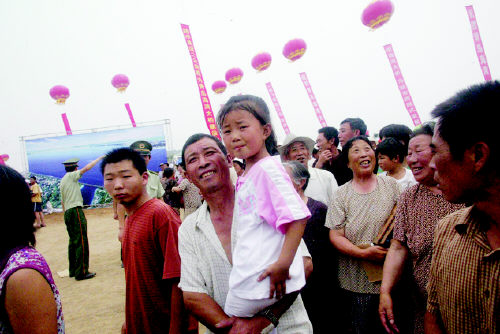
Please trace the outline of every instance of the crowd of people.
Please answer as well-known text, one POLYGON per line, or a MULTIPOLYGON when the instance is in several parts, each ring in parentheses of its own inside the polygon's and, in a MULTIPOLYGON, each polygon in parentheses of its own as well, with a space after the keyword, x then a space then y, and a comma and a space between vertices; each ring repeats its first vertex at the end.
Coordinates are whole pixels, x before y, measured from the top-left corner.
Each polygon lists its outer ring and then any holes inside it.
MULTIPOLYGON (((380 130, 378 144, 366 138, 367 127, 361 118, 346 118, 337 128, 330 126, 319 129, 315 139, 290 133, 278 146, 266 102, 257 96, 236 95, 224 104, 216 117, 222 140, 207 134, 192 134, 183 145, 180 166, 174 168, 162 163, 159 175, 147 170, 152 148, 145 140, 133 143, 130 147, 115 149, 78 170, 77 160, 64 161, 67 173, 61 183, 64 218, 70 238, 68 252, 71 275, 78 281, 96 276, 88 268, 88 243, 78 178, 100 162, 106 191, 114 198, 115 217, 119 220, 122 257, 126 280, 125 319, 121 333, 196 333, 200 322, 212 333, 499 333, 500 327, 500 177, 498 171, 499 147, 494 128, 493 113, 500 108, 500 82, 494 81, 469 87, 436 106, 431 113, 435 120, 412 129, 400 124, 389 124, 380 130)), ((43 256, 35 250, 35 228, 44 223, 37 209, 39 191, 34 178, 29 188, 17 171, 0 165, 0 205, 20 213, 17 220, 0 225, 0 333, 44 333, 65 332, 59 293, 43 256)))

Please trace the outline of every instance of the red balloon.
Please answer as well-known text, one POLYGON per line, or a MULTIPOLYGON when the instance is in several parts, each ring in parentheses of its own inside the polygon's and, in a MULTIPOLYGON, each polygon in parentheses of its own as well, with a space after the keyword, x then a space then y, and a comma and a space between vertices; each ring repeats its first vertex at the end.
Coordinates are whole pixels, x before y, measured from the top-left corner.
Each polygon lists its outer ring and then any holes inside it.
POLYGON ((394 6, 390 0, 378 0, 373 2, 365 8, 362 14, 362 23, 367 26, 373 29, 376 29, 383 25, 390 19, 392 15, 394 10, 394 6))
POLYGON ((294 61, 301 58, 304 54, 307 48, 307 46, 304 40, 302 39, 293 39, 286 43, 284 47, 282 52, 285 57, 293 62, 294 61))
POLYGON ((70 96, 69 90, 67 87, 60 85, 56 85, 50 89, 49 93, 52 98, 56 100, 56 103, 60 104, 64 104, 66 99, 70 96))
POLYGON ((259 72, 266 70, 270 66, 272 59, 271 55, 266 52, 262 52, 264 53, 260 53, 253 57, 252 61, 251 62, 252 67, 258 71, 259 72))
POLYGON ((212 85, 212 90, 217 94, 221 94, 225 91, 227 86, 225 82, 226 81, 215 81, 212 85))
POLYGON ((127 76, 123 74, 118 74, 113 77, 111 82, 114 87, 120 92, 124 92, 129 85, 129 80, 127 76))
POLYGON ((232 84, 235 84, 241 81, 243 75, 243 71, 239 68, 232 68, 226 72, 225 77, 226 81, 232 84))

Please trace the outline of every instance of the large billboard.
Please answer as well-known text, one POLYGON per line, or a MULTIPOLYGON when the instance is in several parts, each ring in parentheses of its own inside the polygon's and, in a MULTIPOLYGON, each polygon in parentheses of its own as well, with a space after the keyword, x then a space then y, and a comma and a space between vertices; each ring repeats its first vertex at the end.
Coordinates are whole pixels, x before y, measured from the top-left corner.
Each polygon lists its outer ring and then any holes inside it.
MULTIPOLYGON (((36 175, 44 193, 44 203, 49 200, 54 207, 60 207, 59 182, 65 173, 63 161, 72 158, 79 158, 79 169, 114 148, 127 147, 137 140, 145 140, 151 143, 153 147, 151 158, 147 169, 158 171, 160 163, 167 161, 166 136, 166 127, 163 123, 122 129, 104 130, 93 130, 87 133, 31 139, 24 139, 24 143, 27 160, 27 168, 30 175, 36 175)), ((103 180, 99 164, 83 175, 80 181, 82 185, 82 194, 84 198, 84 205, 94 205, 109 201, 109 196, 102 190, 103 180)))

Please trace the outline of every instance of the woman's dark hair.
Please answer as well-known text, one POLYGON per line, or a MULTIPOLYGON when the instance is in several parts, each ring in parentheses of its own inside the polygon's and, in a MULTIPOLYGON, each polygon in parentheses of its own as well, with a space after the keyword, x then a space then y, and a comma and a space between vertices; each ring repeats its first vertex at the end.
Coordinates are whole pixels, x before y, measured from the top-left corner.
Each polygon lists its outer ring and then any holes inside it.
POLYGON ((404 159, 407 154, 407 150, 403 144, 399 141, 394 138, 390 137, 386 137, 383 141, 378 144, 375 151, 377 158, 379 154, 388 156, 391 160, 397 157, 399 162, 402 163, 404 159))
POLYGON ((193 144, 204 138, 208 138, 214 141, 226 157, 227 155, 227 151, 223 143, 217 137, 203 133, 198 133, 190 136, 186 141, 183 146, 181 153, 181 160, 180 165, 184 170, 186 169, 185 152, 187 148, 188 147, 193 144))
POLYGON ((35 235, 35 229, 33 225, 35 220, 35 216, 29 187, 24 178, 16 171, 9 167, 0 165, 0 200, 1 210, 4 214, 11 213, 15 219, 2 219, 0 225, 0 261, 11 250, 17 247, 28 246, 34 246, 36 242, 35 235))
MULTIPOLYGON (((348 140, 342 149, 342 154, 341 158, 343 158, 345 163, 348 164, 349 162, 348 158, 349 152, 349 151, 352 147, 354 142, 360 140, 361 140, 365 142, 375 151, 373 148, 372 144, 369 139, 365 136, 357 136, 348 140)), ((376 162, 373 173, 374 172, 376 174, 378 170, 378 162, 376 162)))
POLYGON ((230 98, 224 105, 217 115, 217 123, 220 130, 222 129, 222 126, 226 116, 232 111, 239 110, 244 110, 251 113, 262 125, 270 124, 271 126, 271 133, 265 141, 266 149, 270 155, 278 155, 279 153, 277 149, 277 140, 273 129, 271 123, 270 112, 264 100, 256 96, 250 95, 238 95, 230 98))
POLYGON ((135 169, 137 169, 139 174, 142 175, 147 169, 146 164, 143 157, 137 152, 127 147, 115 149, 106 154, 101 163, 101 172, 104 176, 104 169, 107 164, 116 163, 126 160, 130 160, 132 163, 135 169))

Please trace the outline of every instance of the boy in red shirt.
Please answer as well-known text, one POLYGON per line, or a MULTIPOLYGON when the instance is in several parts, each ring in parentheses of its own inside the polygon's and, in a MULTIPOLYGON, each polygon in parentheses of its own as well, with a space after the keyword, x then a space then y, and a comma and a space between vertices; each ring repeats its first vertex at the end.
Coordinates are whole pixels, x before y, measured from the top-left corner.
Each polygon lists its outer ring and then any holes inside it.
POLYGON ((139 333, 197 333, 197 322, 188 322, 188 315, 184 310, 181 291, 177 286, 180 276, 180 258, 178 252, 178 241, 177 234, 181 221, 173 209, 162 201, 149 197, 146 188, 148 177, 144 160, 138 153, 126 148, 110 151, 103 160, 101 168, 104 178, 104 185, 109 194, 117 201, 124 206, 128 216, 126 221, 122 244, 126 283, 126 319, 121 332, 130 334, 139 333))

